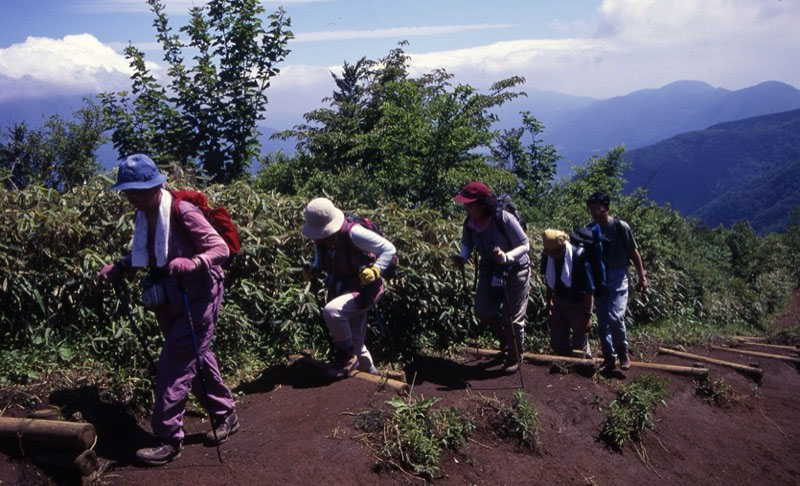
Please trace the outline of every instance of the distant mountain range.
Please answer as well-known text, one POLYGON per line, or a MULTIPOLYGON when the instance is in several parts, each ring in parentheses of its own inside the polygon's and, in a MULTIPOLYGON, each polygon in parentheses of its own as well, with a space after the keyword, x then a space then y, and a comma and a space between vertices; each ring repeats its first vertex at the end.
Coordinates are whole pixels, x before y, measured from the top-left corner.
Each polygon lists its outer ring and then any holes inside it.
MULTIPOLYGON (((593 155, 603 155, 609 148, 622 144, 629 150, 648 145, 684 132, 703 129, 714 124, 800 108, 800 91, 787 84, 775 81, 766 82, 747 88, 734 91, 713 87, 707 83, 696 81, 679 81, 657 89, 646 89, 633 92, 627 95, 603 100, 594 101, 553 117, 548 121, 543 117, 547 129, 541 139, 554 145, 564 159, 559 168, 559 174, 566 174, 568 166, 582 164, 593 155)), ((538 117, 536 107, 532 106, 532 113, 538 117)))
MULTIPOLYGON (((582 164, 593 155, 602 155, 615 145, 626 144, 626 159, 632 163, 628 187, 647 186, 651 198, 659 202, 668 202, 685 215, 698 217, 708 224, 727 224, 745 217, 759 230, 768 231, 785 225, 785 209, 797 203, 794 195, 800 193, 792 184, 798 177, 796 163, 800 158, 800 110, 800 91, 785 83, 770 81, 740 90, 717 88, 701 81, 678 81, 656 89, 643 89, 626 95, 603 100, 523 87, 527 94, 499 108, 498 129, 520 126, 519 111, 528 110, 546 126, 541 136, 545 143, 553 143, 564 159, 559 164, 558 175, 569 175, 569 166, 582 164)), ((0 99, 0 132, 19 120, 38 127, 51 113, 67 117, 84 103, 78 95, 43 98, 0 99)), ((283 127, 282 120, 270 117, 261 128, 262 152, 294 152, 294 141, 269 140, 276 127, 283 127)), ((116 165, 117 152, 108 143, 98 150, 96 157, 105 168, 116 165)))
POLYGON ((705 223, 714 226, 720 224, 729 225, 739 220, 749 220, 754 229, 761 232, 781 230, 787 224, 789 211, 800 204, 800 109, 714 125, 704 130, 685 133, 626 153, 625 160, 631 165, 626 174, 628 191, 638 187, 646 188, 651 199, 660 203, 667 203, 687 216, 695 216, 705 223))

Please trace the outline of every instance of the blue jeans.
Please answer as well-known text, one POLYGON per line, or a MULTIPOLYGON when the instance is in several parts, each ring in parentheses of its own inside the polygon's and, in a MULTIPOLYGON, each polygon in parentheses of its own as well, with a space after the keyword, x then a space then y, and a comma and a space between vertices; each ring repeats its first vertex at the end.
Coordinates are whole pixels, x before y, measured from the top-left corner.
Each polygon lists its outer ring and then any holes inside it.
POLYGON ((625 317, 628 295, 628 283, 627 268, 607 271, 607 288, 605 294, 595 300, 595 310, 598 320, 598 327, 605 364, 613 364, 617 357, 622 361, 627 360, 628 345, 626 336, 625 317))

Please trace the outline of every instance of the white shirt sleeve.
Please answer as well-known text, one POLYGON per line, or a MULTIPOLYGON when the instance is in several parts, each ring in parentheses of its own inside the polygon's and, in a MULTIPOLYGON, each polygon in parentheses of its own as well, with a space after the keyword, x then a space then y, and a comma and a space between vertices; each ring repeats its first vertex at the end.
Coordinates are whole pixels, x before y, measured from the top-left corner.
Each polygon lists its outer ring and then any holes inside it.
POLYGON ((503 223, 511 226, 511 231, 509 232, 509 236, 512 241, 511 244, 517 243, 518 246, 515 247, 506 252, 506 263, 517 262, 529 253, 530 249, 530 246, 528 238, 515 216, 503 210, 503 223))
POLYGON ((506 253, 507 262, 509 263, 514 262, 518 262, 523 256, 528 254, 529 250, 530 250, 528 241, 526 243, 515 248, 507 252, 506 253))
POLYGON ((354 245, 362 251, 376 255, 376 260, 375 264, 382 274, 392 261, 396 253, 396 248, 391 242, 374 232, 359 225, 354 225, 350 231, 350 236, 354 245))

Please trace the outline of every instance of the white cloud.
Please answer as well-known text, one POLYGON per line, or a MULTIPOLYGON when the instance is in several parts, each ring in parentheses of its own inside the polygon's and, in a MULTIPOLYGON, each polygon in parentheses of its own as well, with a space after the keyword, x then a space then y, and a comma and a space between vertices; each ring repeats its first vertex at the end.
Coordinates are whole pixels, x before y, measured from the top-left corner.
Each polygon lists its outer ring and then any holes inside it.
POLYGON ((326 96, 330 96, 335 86, 330 72, 340 72, 340 67, 332 67, 301 65, 283 66, 279 75, 272 79, 270 87, 267 91, 268 101, 265 125, 280 129, 289 127, 303 122, 302 115, 307 112, 324 106, 321 100, 326 96))
POLYGON ((440 66, 455 74, 460 81, 484 86, 503 77, 517 74, 525 76, 529 84, 538 88, 599 97, 618 95, 646 87, 657 87, 679 79, 700 79, 716 85, 736 89, 774 78, 800 87, 800 67, 790 59, 800 58, 800 4, 793 2, 764 2, 756 0, 605 0, 599 8, 600 20, 593 36, 565 39, 524 39, 458 50, 412 54, 412 66, 423 72, 440 66))
MULTIPOLYGON (((800 87, 800 65, 792 60, 800 57, 800 3, 750 0, 605 0, 599 9, 599 23, 591 27, 578 24, 564 26, 564 30, 587 35, 563 39, 521 39, 462 49, 435 52, 413 53, 413 44, 406 50, 411 56, 412 73, 419 75, 441 67, 456 75, 456 81, 484 88, 496 81, 512 75, 523 75, 530 87, 586 96, 607 97, 620 95, 643 88, 656 88, 681 79, 696 79, 730 89, 738 89, 769 80, 780 80, 800 87)), ((269 91, 270 100, 268 118, 287 116, 295 124, 302 113, 321 106, 321 98, 330 95, 334 87, 330 74, 331 70, 338 71, 339 67, 285 66, 269 91)))
MULTIPOLYGON (((60 90, 80 93, 95 92, 125 88, 129 84, 130 68, 126 59, 111 48, 103 44, 90 34, 68 35, 61 39, 54 39, 42 37, 28 37, 24 42, 0 49, 0 76, 17 81, 24 79, 60 90)), ((9 96, 18 94, 4 89, 2 92, 9 96)))
POLYGON ((419 36, 444 35, 462 32, 515 27, 513 24, 472 24, 468 25, 452 25, 415 27, 411 26, 368 30, 345 30, 299 33, 295 34, 294 42, 306 42, 340 40, 390 38, 402 38, 419 36))

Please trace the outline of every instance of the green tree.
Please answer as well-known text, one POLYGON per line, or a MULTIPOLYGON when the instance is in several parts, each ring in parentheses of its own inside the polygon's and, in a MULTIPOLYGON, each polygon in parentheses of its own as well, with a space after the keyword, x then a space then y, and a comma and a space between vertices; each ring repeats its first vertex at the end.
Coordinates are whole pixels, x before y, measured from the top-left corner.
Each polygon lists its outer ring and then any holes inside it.
POLYGON ((512 172, 517 178, 517 186, 514 192, 529 204, 536 204, 544 195, 550 191, 555 174, 557 161, 561 158, 552 144, 543 145, 539 135, 544 131, 544 127, 529 111, 522 111, 522 127, 506 130, 498 137, 496 145, 492 147, 492 153, 501 166, 512 172), (527 131, 531 137, 531 143, 525 147, 522 140, 527 131))
POLYGON ((467 85, 451 85, 452 76, 440 69, 416 78, 409 76, 408 58, 400 45, 384 58, 374 62, 363 58, 353 64, 345 63, 341 75, 332 74, 337 87, 331 97, 324 99, 331 105, 305 114, 307 123, 276 135, 284 138, 295 137, 298 141, 298 153, 291 161, 267 168, 260 178, 265 188, 276 189, 272 176, 285 183, 287 167, 300 176, 288 178, 300 184, 292 192, 308 195, 319 194, 324 191, 341 199, 371 205, 392 200, 406 207, 420 205, 439 208, 448 204, 452 194, 468 179, 481 178, 496 186, 514 187, 513 175, 487 164, 489 148, 497 133, 490 128, 498 118, 491 110, 522 94, 510 90, 525 80, 517 76, 495 83, 486 95, 467 85))
POLYGON ((102 134, 105 126, 102 112, 98 106, 87 100, 85 106, 77 110, 70 119, 66 120, 57 115, 52 115, 46 120, 41 128, 31 128, 24 122, 16 123, 5 131, 0 142, 0 175, 7 189, 22 189, 31 184, 37 184, 60 190, 66 190, 85 181, 96 174, 101 169, 95 158, 94 151, 106 141, 102 134))
POLYGON ((161 85, 146 64, 144 54, 132 44, 127 47, 125 53, 133 70, 131 92, 105 93, 101 95, 103 107, 112 123, 114 145, 121 155, 144 152, 165 163, 171 161, 185 166, 195 163, 199 165, 202 172, 217 182, 228 182, 244 174, 259 152, 257 122, 264 119, 264 111, 268 101, 266 92, 271 80, 280 70, 275 66, 290 53, 286 46, 293 33, 289 32, 290 21, 281 8, 269 16, 266 26, 260 16, 265 11, 258 0, 211 0, 203 6, 190 8, 190 22, 179 30, 188 37, 188 42, 183 42, 170 26, 162 3, 158 0, 147 0, 155 16, 153 24, 164 53, 168 83, 161 85), (185 52, 191 53, 193 62, 190 68, 184 63, 185 52))

